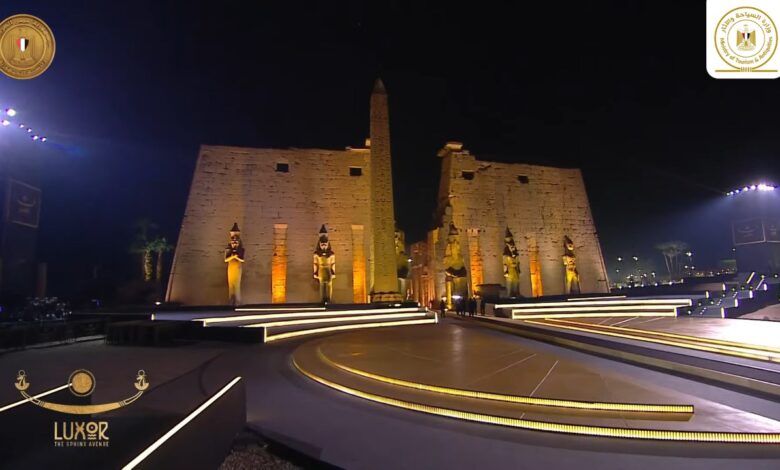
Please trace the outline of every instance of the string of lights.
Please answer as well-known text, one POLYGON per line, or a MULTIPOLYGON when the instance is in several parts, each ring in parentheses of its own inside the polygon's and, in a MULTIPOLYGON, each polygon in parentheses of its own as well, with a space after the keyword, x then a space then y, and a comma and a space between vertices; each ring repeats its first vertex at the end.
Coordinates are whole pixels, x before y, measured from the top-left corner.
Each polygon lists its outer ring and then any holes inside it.
POLYGON ((754 184, 733 190, 726 193, 727 196, 732 196, 734 195, 751 191, 774 191, 777 187, 777 185, 768 183, 762 183, 758 184, 754 184))
POLYGON ((3 127, 15 127, 29 134, 31 140, 39 142, 45 142, 49 139, 47 137, 34 132, 33 129, 22 122, 14 122, 7 118, 15 118, 18 113, 14 108, 9 107, 2 110, 3 118, 0 123, 3 127))

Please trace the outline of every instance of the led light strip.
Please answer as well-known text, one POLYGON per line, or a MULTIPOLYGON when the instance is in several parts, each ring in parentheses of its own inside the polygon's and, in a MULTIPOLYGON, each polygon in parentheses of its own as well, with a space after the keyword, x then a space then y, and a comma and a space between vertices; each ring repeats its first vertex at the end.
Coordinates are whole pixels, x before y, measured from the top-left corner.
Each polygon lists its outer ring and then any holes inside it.
POLYGON ((593 325, 576 322, 571 322, 564 320, 551 320, 553 321, 580 325, 595 326, 612 330, 625 331, 647 334, 652 335, 692 341, 727 346, 731 346, 760 351, 764 351, 780 353, 780 348, 775 348, 768 346, 722 340, 711 338, 691 336, 682 334, 662 332, 655 330, 648 330, 625 327, 617 327, 610 325, 593 325))
MULTIPOLYGON (((622 299, 613 301, 593 301, 595 302, 580 301, 579 305, 583 304, 597 306, 620 305, 626 304, 651 305, 659 305, 692 306, 692 299, 646 299, 640 300, 622 299)), ((496 304, 494 308, 525 308, 538 307, 571 306, 572 304, 568 302, 552 302, 530 303, 496 304)))
POLYGON ((333 361, 329 358, 318 348, 318 356, 324 361, 330 365, 350 373, 385 383, 415 389, 463 397, 532 405, 590 410, 610 411, 669 413, 675 413, 694 414, 694 405, 673 405, 597 402, 540 398, 526 396, 508 395, 438 386, 407 381, 384 376, 353 368, 333 361))
POLYGON ((323 311, 327 309, 324 307, 287 307, 265 308, 241 307, 236 307, 233 311, 240 312, 262 312, 285 311, 323 311))
POLYGON ((315 317, 340 316, 348 316, 372 313, 390 313, 417 312, 420 308, 413 307, 409 308, 379 309, 347 310, 337 310, 309 312, 302 312, 298 311, 285 313, 230 316, 222 317, 196 318, 191 321, 202 321, 204 327, 211 323, 216 323, 240 321, 251 320, 258 320, 278 318, 315 317))
POLYGON ((595 297, 573 298, 569 298, 566 300, 572 302, 579 301, 590 301, 607 299, 622 300, 626 298, 625 294, 620 296, 603 296, 595 297))
POLYGON ((661 311, 613 313, 585 312, 579 313, 549 313, 527 314, 518 314, 513 311, 512 315, 512 319, 516 320, 539 319, 574 318, 599 318, 614 317, 618 318, 635 317, 677 317, 676 312, 661 311))
POLYGON ((425 317, 428 312, 410 312, 408 313, 399 313, 372 315, 353 316, 345 317, 321 318, 294 320, 260 323, 255 323, 247 325, 242 325, 242 327, 254 328, 259 327, 274 327, 318 323, 328 323, 350 321, 369 320, 374 319, 379 320, 405 318, 418 317, 425 317))
POLYGON ((529 313, 536 312, 570 312, 591 311, 595 312, 602 311, 606 312, 619 311, 647 311, 670 310, 675 311, 678 306, 669 304, 663 305, 648 305, 626 306, 602 306, 580 305, 573 306, 570 304, 566 307, 540 308, 526 308, 522 309, 512 308, 513 312, 529 313))
POLYGON ((584 328, 575 326, 535 321, 526 319, 526 323, 556 328, 572 330, 601 335, 610 336, 628 339, 655 343, 678 347, 722 354, 752 359, 774 362, 780 362, 780 358, 775 358, 771 356, 735 351, 731 351, 709 346, 686 343, 681 343, 676 341, 644 337, 599 330, 592 328, 584 328))
POLYGON ((294 337, 328 332, 368 328, 413 325, 430 324, 437 323, 437 318, 432 319, 410 320, 406 320, 390 322, 385 322, 358 324, 345 325, 317 328, 281 333, 265 337, 264 342, 268 343, 274 341, 294 337))
POLYGON ((165 434, 153 443, 132 460, 123 467, 123 470, 128 470, 133 469, 181 429, 232 388, 237 383, 242 379, 239 375, 220 390, 181 421, 172 428, 165 434))
POLYGON ((580 435, 670 441, 737 443, 754 443, 769 444, 780 443, 780 433, 741 433, 694 431, 671 431, 593 426, 537 421, 491 415, 457 410, 405 401, 366 392, 342 385, 316 375, 304 369, 293 358, 293 365, 305 376, 321 384, 350 395, 403 409, 468 421, 531 430, 580 435))
MULTIPOLYGON (((775 353, 754 349, 756 348, 734 346, 718 345, 712 344, 712 348, 720 350, 725 354, 732 352, 744 353, 760 355, 764 353, 768 354, 768 359, 767 360, 780 362, 780 357, 775 353)), ((606 326, 602 325, 552 319, 553 325, 565 323, 576 325, 580 325, 584 327, 593 329, 594 332, 603 332, 602 328, 607 328, 606 326)), ((642 338, 648 337, 652 338, 654 337, 653 333, 646 330, 637 330, 642 338)), ((702 343, 701 341, 691 340, 680 340, 685 344, 690 344, 697 345, 702 343)), ((615 328, 616 330, 620 330, 620 328, 615 328)))
MULTIPOLYGON (((57 392, 68 388, 71 384, 64 384, 64 385, 57 387, 41 393, 31 397, 37 399, 57 392)), ((24 404, 30 401, 30 399, 24 399, 19 401, 0 407, 0 413, 11 409, 24 404)))

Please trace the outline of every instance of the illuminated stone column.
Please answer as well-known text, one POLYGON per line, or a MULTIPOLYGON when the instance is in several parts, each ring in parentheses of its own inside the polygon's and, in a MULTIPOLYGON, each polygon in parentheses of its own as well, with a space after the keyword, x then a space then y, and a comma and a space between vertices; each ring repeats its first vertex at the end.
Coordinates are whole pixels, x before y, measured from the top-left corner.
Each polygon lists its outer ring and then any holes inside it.
POLYGON ((274 224, 274 248, 272 262, 272 303, 282 303, 286 302, 287 257, 287 247, 286 243, 287 229, 287 224, 274 224))
POLYGON ((531 281, 532 295, 534 297, 539 297, 543 295, 542 277, 542 273, 539 247, 535 237, 528 237, 529 267, 529 273, 531 281))
POLYGON ((364 303, 367 301, 366 280, 366 259, 364 249, 364 229, 363 225, 351 225, 352 232, 353 274, 352 280, 353 288, 353 302, 358 303, 364 303))
POLYGON ((469 257, 471 288, 472 295, 475 295, 478 291, 478 286, 483 284, 483 261, 479 244, 479 229, 473 228, 467 230, 468 237, 469 257))
POLYGON ((387 94, 381 79, 377 79, 371 96, 370 111, 370 157, 371 207, 373 271, 373 284, 371 288, 371 302, 400 301, 402 297, 398 290, 398 285, 395 256, 395 230, 392 176, 389 119, 387 100, 387 94))

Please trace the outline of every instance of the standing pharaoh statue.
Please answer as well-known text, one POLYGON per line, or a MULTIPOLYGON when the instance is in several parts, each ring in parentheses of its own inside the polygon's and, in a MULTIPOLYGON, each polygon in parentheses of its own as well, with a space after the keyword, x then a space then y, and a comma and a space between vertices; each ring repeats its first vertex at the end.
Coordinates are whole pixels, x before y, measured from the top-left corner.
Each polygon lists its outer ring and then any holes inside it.
POLYGON ((323 224, 320 230, 318 243, 313 256, 313 276, 319 283, 319 289, 321 302, 326 303, 331 302, 333 286, 333 281, 335 277, 335 255, 330 245, 327 231, 324 224, 323 224))
POLYGON ((405 250, 405 235, 403 231, 397 228, 395 229, 395 242, 396 260, 397 274, 399 281, 399 291, 404 299, 409 299, 408 279, 410 268, 409 258, 405 250))
POLYGON ((573 241, 568 236, 564 236, 564 254, 562 258, 565 269, 565 281, 564 292, 567 294, 580 294, 580 280, 576 265, 575 247, 573 241))
POLYGON ((505 278, 507 296, 511 298, 520 296, 519 284, 520 278, 519 259, 519 254, 514 241, 512 233, 507 226, 505 234, 505 247, 503 253, 503 274, 505 278))
POLYGON ((245 260, 244 249, 241 242, 240 231, 236 222, 230 230, 230 240, 225 252, 224 260, 227 265, 228 297, 229 304, 234 306, 241 304, 241 289, 242 265, 245 260))
POLYGON ((461 249, 459 237, 459 231, 451 221, 449 230, 443 263, 445 268, 445 276, 446 298, 448 308, 453 308, 453 304, 452 300, 454 295, 459 295, 462 300, 468 296, 466 281, 467 272, 461 249))

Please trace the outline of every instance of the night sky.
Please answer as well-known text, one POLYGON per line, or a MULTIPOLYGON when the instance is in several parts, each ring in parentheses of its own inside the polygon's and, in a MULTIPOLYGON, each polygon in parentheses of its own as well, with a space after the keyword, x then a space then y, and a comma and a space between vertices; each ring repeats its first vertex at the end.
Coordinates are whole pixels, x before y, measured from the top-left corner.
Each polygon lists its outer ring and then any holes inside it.
POLYGON ((50 136, 46 148, 0 130, 1 151, 7 155, 43 154, 43 211, 40 233, 40 259, 49 262, 51 290, 61 294, 98 264, 105 273, 130 273, 138 265, 128 252, 134 221, 143 217, 156 221, 170 241, 177 237, 199 144, 338 148, 361 145, 368 132, 368 103, 373 80, 381 75, 389 93, 397 217, 410 242, 422 238, 429 227, 438 183, 439 162, 435 153, 447 140, 458 140, 480 158, 582 168, 607 262, 621 255, 652 259, 660 271, 664 263, 653 247, 658 242, 680 239, 690 243, 701 266, 730 256, 729 232, 718 210, 724 191, 751 181, 780 181, 780 80, 714 80, 705 68, 705 2, 610 2, 546 3, 508 2, 490 7, 486 2, 450 3, 445 8, 422 2, 291 2, 207 3, 183 2, 177 7, 162 2, 4 1, 0 6, 1 17, 24 12, 41 17, 53 28, 58 49, 51 69, 35 80, 19 81, 0 76, 0 103, 17 108, 28 124, 50 136))

